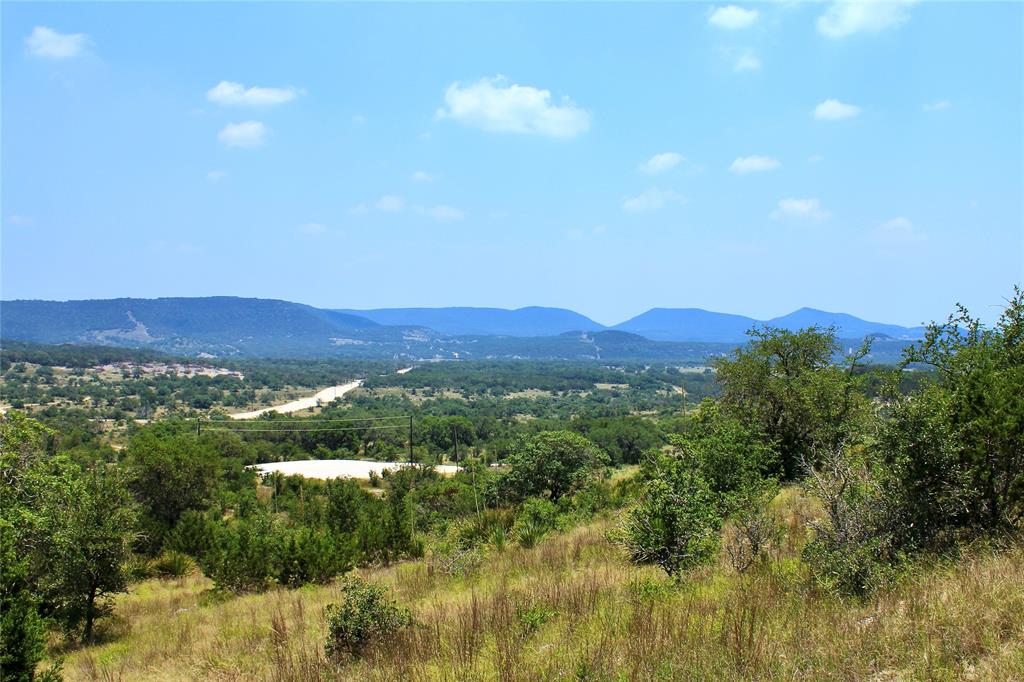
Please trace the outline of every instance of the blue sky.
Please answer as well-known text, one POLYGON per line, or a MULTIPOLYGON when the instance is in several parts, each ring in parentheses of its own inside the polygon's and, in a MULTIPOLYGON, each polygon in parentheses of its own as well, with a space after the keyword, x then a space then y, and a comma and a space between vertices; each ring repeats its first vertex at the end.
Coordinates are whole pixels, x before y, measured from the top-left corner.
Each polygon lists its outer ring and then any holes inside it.
POLYGON ((945 316, 959 300, 988 320, 1024 275, 1024 5, 1019 3, 499 4, 2 4, 2 296, 6 299, 235 295, 280 298, 326 307, 563 305, 611 324, 653 307, 697 307, 767 318, 807 305, 905 325, 945 316))

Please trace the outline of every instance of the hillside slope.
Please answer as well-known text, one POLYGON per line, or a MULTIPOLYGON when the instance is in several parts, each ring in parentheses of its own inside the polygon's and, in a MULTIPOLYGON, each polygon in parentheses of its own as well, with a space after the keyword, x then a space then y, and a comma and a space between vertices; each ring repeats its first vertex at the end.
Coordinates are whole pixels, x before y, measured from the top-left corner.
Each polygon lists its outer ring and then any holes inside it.
POLYGON ((531 306, 512 310, 497 308, 463 307, 374 309, 368 310, 340 310, 339 312, 360 316, 384 325, 414 326, 427 327, 443 334, 452 335, 486 335, 531 337, 538 336, 553 336, 572 331, 596 331, 604 329, 602 325, 578 313, 566 309, 531 306))
POLYGON ((147 581, 119 600, 114 613, 130 618, 132 628, 113 631, 107 643, 70 653, 64 668, 66 679, 255 680, 505 680, 620 679, 809 680, 1024 679, 1024 552, 1019 548, 999 553, 979 551, 956 563, 911 574, 892 590, 864 603, 832 599, 808 588, 797 558, 803 544, 802 519, 812 508, 794 491, 786 491, 774 504, 788 533, 767 565, 739 575, 724 562, 688 575, 677 587, 655 569, 631 567, 606 537, 615 520, 596 521, 550 538, 531 549, 490 550, 478 566, 461 575, 449 575, 431 558, 361 572, 366 578, 389 585, 396 600, 410 607, 418 625, 397 643, 370 652, 361 662, 338 666, 324 657, 324 608, 341 597, 335 585, 223 599, 211 594, 209 582, 197 575, 177 581, 147 581))

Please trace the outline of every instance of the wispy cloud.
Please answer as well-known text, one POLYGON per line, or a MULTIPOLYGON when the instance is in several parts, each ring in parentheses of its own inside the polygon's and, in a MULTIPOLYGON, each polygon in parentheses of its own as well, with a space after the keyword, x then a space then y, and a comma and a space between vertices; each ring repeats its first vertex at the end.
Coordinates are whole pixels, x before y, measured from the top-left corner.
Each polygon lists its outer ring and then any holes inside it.
POLYGON ((6 219, 6 223, 13 226, 27 226, 32 224, 32 218, 27 216, 19 215, 9 215, 6 219))
POLYGON ((227 174, 226 171, 220 170, 211 170, 206 173, 206 177, 209 182, 214 183, 219 182, 225 178, 227 174))
POLYGON ((881 243, 892 245, 907 245, 924 242, 927 236, 922 232, 907 218, 900 216, 886 221, 877 226, 872 233, 874 240, 881 243))
POLYGON ((827 219, 832 215, 822 208, 817 198, 787 198, 779 201, 776 209, 771 214, 772 218, 778 220, 793 219, 819 222, 827 219))
POLYGON ((813 112, 814 118, 822 120, 839 120, 858 116, 862 111, 860 107, 833 99, 829 99, 822 102, 816 106, 813 112))
POLYGON ((739 72, 761 70, 762 64, 760 60, 751 49, 745 49, 740 51, 735 57, 733 68, 734 72, 739 72))
POLYGON ((670 204, 680 204, 685 203, 686 199, 674 191, 658 188, 649 188, 638 195, 631 197, 627 197, 622 204, 623 209, 630 212, 643 212, 659 210, 670 204))
POLYGON ((952 102, 946 100, 934 101, 936 102, 926 103, 923 106, 923 110, 927 112, 934 112, 944 110, 952 107, 952 102))
POLYGON ((445 106, 437 110, 436 119, 450 118, 468 126, 492 132, 503 132, 540 135, 562 138, 574 137, 586 132, 590 126, 590 114, 566 97, 555 103, 549 90, 509 83, 502 75, 465 84, 458 82, 452 83, 445 92, 445 106))
POLYGON ((433 175, 421 170, 417 170, 412 174, 411 178, 413 182, 431 182, 437 178, 433 175))
POLYGON ((735 5, 730 5, 722 7, 716 7, 711 9, 708 14, 708 23, 713 26, 729 30, 736 30, 746 28, 751 26, 758 20, 759 14, 758 10, 749 9, 745 9, 735 5))
POLYGON ((451 222, 461 220, 466 217, 466 212, 461 209, 446 205, 438 205, 430 207, 417 206, 413 208, 417 214, 429 217, 439 222, 451 222))
POLYGON ((229 147, 238 147, 249 148, 261 146, 264 142, 269 129, 260 121, 246 121, 238 123, 230 123, 219 132, 218 139, 225 145, 229 147))
POLYGON ((910 15, 909 8, 916 0, 840 0, 831 4, 825 12, 817 19, 817 30, 827 37, 837 39, 860 33, 877 33, 887 29, 897 27, 909 20, 910 15))
POLYGON ((398 212, 404 209, 405 202, 403 197, 394 195, 384 195, 379 198, 375 204, 375 206, 378 210, 386 212, 398 212))
POLYGON ((642 173, 649 175, 657 175, 668 171, 674 168, 684 161, 685 157, 675 152, 665 152, 656 154, 639 166, 638 170, 642 173))
POLYGON ((302 91, 292 87, 279 88, 254 86, 247 88, 240 83, 228 81, 222 81, 206 92, 207 100, 222 105, 233 106, 267 107, 285 103, 300 95, 302 91))
POLYGON ((749 156, 747 157, 740 157, 734 160, 730 167, 730 171, 737 174, 745 174, 768 171, 776 169, 781 165, 781 162, 775 158, 763 156, 749 156))
POLYGON ((82 33, 72 34, 63 34, 51 28, 43 26, 36 26, 25 41, 27 51, 30 56, 52 59, 66 59, 81 56, 87 51, 91 43, 87 35, 82 33))

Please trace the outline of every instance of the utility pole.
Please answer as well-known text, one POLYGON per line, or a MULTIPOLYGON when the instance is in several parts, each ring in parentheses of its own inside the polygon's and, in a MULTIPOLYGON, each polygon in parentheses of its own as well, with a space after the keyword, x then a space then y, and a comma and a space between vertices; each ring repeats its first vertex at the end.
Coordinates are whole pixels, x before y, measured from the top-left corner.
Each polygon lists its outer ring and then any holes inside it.
POLYGON ((409 416, 408 439, 408 459, 411 465, 413 461, 413 418, 411 414, 409 416))
POLYGON ((457 467, 458 465, 458 437, 457 426, 453 422, 452 427, 452 434, 454 446, 454 460, 457 467))

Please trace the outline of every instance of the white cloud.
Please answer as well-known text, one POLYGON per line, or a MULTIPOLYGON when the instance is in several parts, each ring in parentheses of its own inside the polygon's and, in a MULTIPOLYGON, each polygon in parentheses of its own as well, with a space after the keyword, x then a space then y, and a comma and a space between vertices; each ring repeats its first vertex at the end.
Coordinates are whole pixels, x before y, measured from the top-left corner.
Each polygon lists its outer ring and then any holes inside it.
POLYGON ((63 59, 77 57, 85 53, 90 44, 87 34, 62 34, 48 27, 42 26, 36 26, 25 41, 27 51, 31 56, 53 59, 63 59))
POLYGON ((268 131, 267 127, 260 121, 246 121, 238 123, 230 123, 218 133, 218 139, 228 147, 257 147, 263 144, 268 131))
POLYGON ((366 123, 368 119, 364 115, 356 114, 351 117, 352 124, 361 125, 366 123))
POLYGON ((632 212, 641 212, 658 210, 672 203, 676 203, 681 204, 686 202, 685 198, 672 190, 666 190, 658 188, 649 188, 640 194, 633 197, 629 197, 624 200, 622 206, 624 210, 632 212))
POLYGON ((7 224, 14 226, 26 226, 31 225, 33 221, 30 217, 21 215, 9 215, 6 220, 7 224))
POLYGON ((734 72, 738 72, 760 70, 762 65, 760 59, 749 49, 738 52, 733 67, 734 72))
POLYGON ((807 158, 809 163, 816 164, 822 162, 825 157, 820 154, 815 154, 807 158))
POLYGON ((894 245, 919 243, 925 241, 925 235, 915 227, 911 221, 901 216, 886 221, 877 226, 872 235, 876 241, 894 245))
POLYGON ((326 225, 316 222, 308 222, 298 226, 297 230, 301 233, 309 235, 313 235, 325 233, 328 229, 326 225))
POLYGON ((772 212, 771 217, 776 220, 789 219, 820 221, 828 219, 831 214, 822 208, 818 199, 814 198, 801 199, 793 198, 779 200, 776 210, 772 212))
POLYGON ((774 158, 762 156, 750 156, 736 158, 729 168, 733 173, 740 174, 744 174, 774 170, 780 166, 781 162, 774 158))
POLYGON ((414 209, 417 213, 434 219, 439 222, 450 222, 460 220, 466 217, 466 212, 460 209, 446 205, 438 205, 431 207, 426 207, 418 206, 414 209))
POLYGON ((849 118, 857 116, 861 113, 861 108, 857 106, 839 101, 835 99, 829 99, 818 104, 814 110, 813 115, 816 119, 827 120, 837 120, 849 118))
POLYGON ((379 198, 375 204, 375 206, 378 210, 386 212, 398 212, 403 210, 405 203, 403 197, 392 195, 384 195, 379 198))
POLYGON ((898 27, 909 19, 909 8, 916 0, 840 0, 831 4, 825 12, 817 19, 817 28, 820 33, 830 38, 843 38, 860 32, 877 33, 889 28, 898 27))
POLYGON ((551 91, 508 83, 502 75, 463 85, 459 82, 452 83, 447 89, 445 95, 445 107, 437 110, 436 119, 451 118, 466 125, 492 132, 506 132, 542 135, 563 138, 573 137, 588 131, 590 124, 590 114, 565 97, 557 104, 551 102, 551 91))
POLYGON ((422 170, 418 170, 413 173, 411 177, 412 181, 417 182, 430 182, 435 181, 436 177, 422 170))
POLYGON ((757 21, 759 14, 758 10, 746 9, 733 5, 713 8, 708 14, 708 23, 719 28, 733 30, 746 28, 752 25, 757 21))
POLYGON ((654 175, 666 172, 674 168, 685 160, 685 157, 675 152, 658 153, 639 166, 638 170, 642 173, 650 175, 654 175))
POLYGON ((936 101, 937 102, 925 103, 923 106, 923 110, 927 112, 931 112, 944 110, 950 108, 953 103, 947 100, 936 101))
POLYGON ((261 107, 278 105, 293 99, 302 92, 292 87, 280 88, 259 87, 255 86, 247 88, 238 82, 222 81, 206 92, 207 99, 215 103, 228 106, 246 106, 261 107))
POLYGON ((225 178, 227 174, 226 171, 220 170, 211 170, 206 173, 206 177, 209 182, 215 183, 220 181, 225 178))

